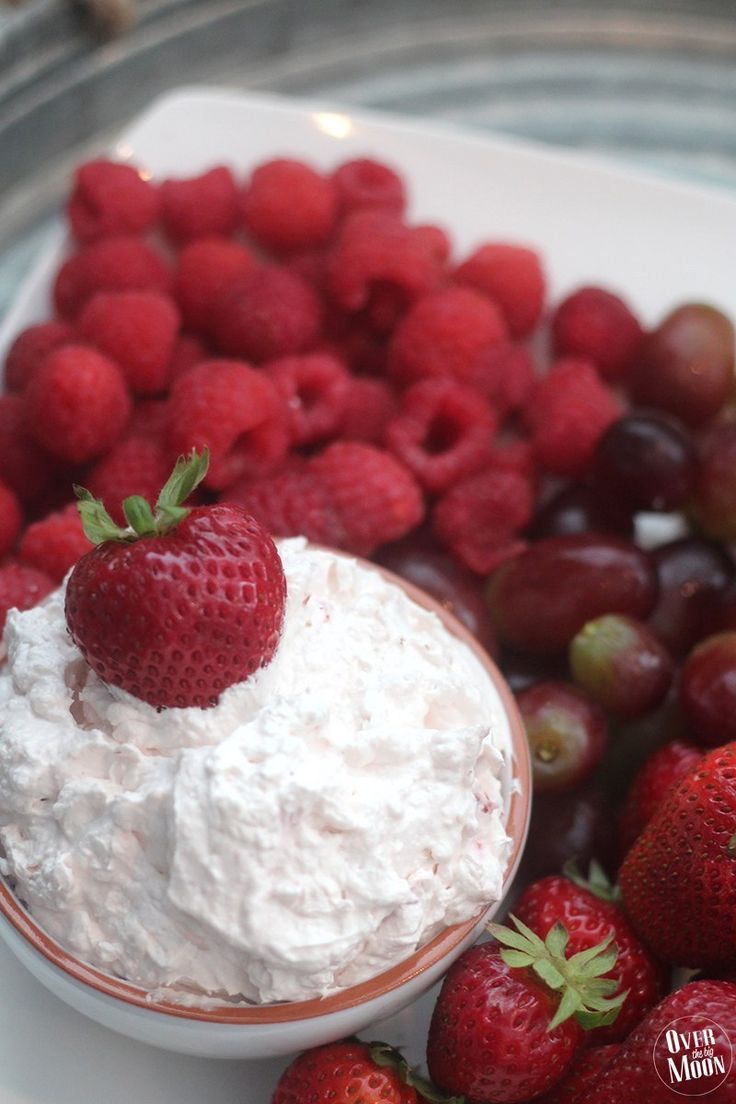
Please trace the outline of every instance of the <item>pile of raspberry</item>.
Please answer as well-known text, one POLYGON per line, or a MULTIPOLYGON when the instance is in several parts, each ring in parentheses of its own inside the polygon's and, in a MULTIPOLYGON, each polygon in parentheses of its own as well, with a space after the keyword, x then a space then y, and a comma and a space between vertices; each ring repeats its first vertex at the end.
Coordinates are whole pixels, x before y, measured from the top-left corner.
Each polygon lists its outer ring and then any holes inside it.
POLYGON ((279 159, 259 165, 246 181, 220 165, 195 178, 154 181, 131 165, 98 159, 77 169, 67 210, 72 246, 53 283, 53 317, 19 333, 5 360, 5 393, 0 401, 0 622, 9 606, 29 607, 57 583, 88 546, 72 501, 72 484, 87 485, 121 522, 120 500, 130 494, 155 495, 177 455, 207 445, 212 456, 203 496, 239 502, 278 537, 302 534, 314 541, 367 556, 409 535, 439 550, 470 578, 482 579, 521 548, 540 488, 548 477, 584 475, 600 436, 621 414, 620 386, 643 338, 640 324, 622 300, 601 288, 581 288, 547 316, 544 270, 536 251, 521 245, 489 241, 458 262, 443 228, 409 221, 405 182, 391 167, 368 158, 348 161, 327 174, 297 160, 279 159))

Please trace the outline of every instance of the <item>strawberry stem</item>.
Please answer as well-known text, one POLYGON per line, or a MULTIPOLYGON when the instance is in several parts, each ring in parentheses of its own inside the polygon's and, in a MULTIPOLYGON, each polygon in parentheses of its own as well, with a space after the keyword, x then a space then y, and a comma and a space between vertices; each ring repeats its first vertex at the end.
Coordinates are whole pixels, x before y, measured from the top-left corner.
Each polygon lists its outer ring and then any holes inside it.
POLYGON ((132 496, 124 500, 122 507, 124 515, 129 525, 138 536, 145 536, 154 534, 156 530, 156 522, 150 506, 142 496, 132 496))
POLYGON ((393 1069, 401 1081, 418 1092, 422 1099, 430 1104, 465 1104, 463 1097, 450 1097, 443 1093, 428 1080, 422 1077, 411 1068, 398 1050, 388 1044, 380 1042, 372 1042, 368 1044, 372 1061, 379 1067, 387 1067, 393 1069))
POLYGON ((189 457, 180 456, 170 476, 159 495, 154 512, 143 497, 136 495, 126 498, 122 504, 123 513, 128 524, 127 528, 118 526, 110 516, 102 501, 97 499, 85 488, 75 485, 74 489, 85 534, 94 545, 109 541, 130 542, 146 536, 161 536, 171 531, 191 511, 181 504, 201 482, 206 474, 209 463, 209 451, 205 447, 200 454, 193 449, 189 457))
POLYGON ((567 957, 566 952, 570 934, 560 922, 553 925, 544 941, 520 920, 511 914, 510 918, 517 930, 497 924, 488 924, 488 931, 505 949, 500 953, 503 960, 510 968, 531 969, 551 990, 560 995, 560 1003, 548 1027, 549 1032, 573 1016, 585 1030, 613 1023, 629 993, 616 993, 620 983, 618 979, 605 976, 614 968, 618 955, 618 949, 613 943, 613 933, 596 946, 567 957))
POLYGON ((617 903, 621 901, 621 895, 619 887, 611 882, 604 869, 595 859, 591 860, 587 879, 580 871, 575 860, 571 859, 566 862, 562 869, 563 875, 579 887, 587 890, 599 899, 617 903))

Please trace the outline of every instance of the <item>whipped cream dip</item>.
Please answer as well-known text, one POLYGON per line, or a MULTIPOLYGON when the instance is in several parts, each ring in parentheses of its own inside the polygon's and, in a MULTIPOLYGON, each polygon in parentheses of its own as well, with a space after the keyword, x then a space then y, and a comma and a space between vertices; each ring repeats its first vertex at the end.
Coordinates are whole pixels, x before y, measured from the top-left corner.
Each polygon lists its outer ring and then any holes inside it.
POLYGON ((224 692, 214 709, 156 709, 104 683, 89 669, 66 631, 63 587, 34 610, 9 613, 5 634, 9 662, 0 672, 0 867, 39 924, 69 951, 106 972, 173 999, 264 1002, 304 1000, 353 986, 400 962, 448 925, 468 919, 499 896, 511 845, 504 828, 504 807, 512 789, 511 738, 503 704, 487 673, 469 648, 376 571, 296 539, 279 543, 288 592, 282 640, 270 665, 224 692))

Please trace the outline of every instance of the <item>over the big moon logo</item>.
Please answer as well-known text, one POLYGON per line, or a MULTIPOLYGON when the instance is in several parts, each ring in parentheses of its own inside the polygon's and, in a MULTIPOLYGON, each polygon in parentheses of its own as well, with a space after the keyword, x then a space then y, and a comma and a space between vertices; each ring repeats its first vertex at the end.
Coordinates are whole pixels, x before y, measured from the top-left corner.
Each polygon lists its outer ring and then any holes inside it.
POLYGON ((705 1096, 715 1091, 729 1079, 733 1062, 732 1046, 729 1037, 720 1025, 705 1017, 690 1015, 673 1020, 660 1033, 654 1045, 653 1059, 656 1071, 661 1081, 675 1093, 685 1097, 705 1096))

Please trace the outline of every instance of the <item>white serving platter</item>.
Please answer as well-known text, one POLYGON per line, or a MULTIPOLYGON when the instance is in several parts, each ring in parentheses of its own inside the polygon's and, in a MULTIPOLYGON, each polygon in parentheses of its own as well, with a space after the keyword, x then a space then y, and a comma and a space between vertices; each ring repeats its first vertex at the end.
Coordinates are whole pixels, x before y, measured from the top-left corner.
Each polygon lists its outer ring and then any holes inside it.
MULTIPOLYGON (((279 155, 302 157, 325 169, 354 156, 375 155, 399 167, 411 185, 411 219, 436 222, 450 230, 458 256, 485 239, 531 243, 544 254, 553 299, 583 282, 599 283, 623 293, 649 325, 683 299, 708 301, 731 313, 736 305, 736 198, 728 193, 654 178, 576 155, 429 123, 343 110, 326 105, 206 88, 183 88, 161 98, 125 130, 115 148, 115 156, 133 161, 156 177, 192 175, 215 164, 228 164, 242 176, 259 161, 279 155)), ((49 994, 0 945, 0 1104, 239 1104, 267 1104, 285 1060, 233 1062, 183 1058, 119 1037, 83 1018, 49 994)), ((0 358, 20 328, 49 316, 51 278, 68 244, 59 227, 0 326, 0 358)), ((367 1033, 404 1046, 410 1061, 421 1061, 433 998, 432 993, 393 1020, 367 1033)))

